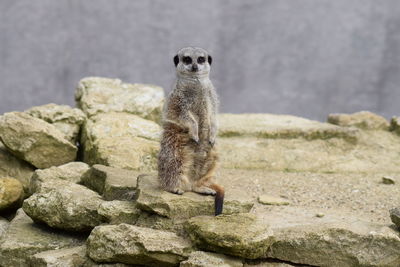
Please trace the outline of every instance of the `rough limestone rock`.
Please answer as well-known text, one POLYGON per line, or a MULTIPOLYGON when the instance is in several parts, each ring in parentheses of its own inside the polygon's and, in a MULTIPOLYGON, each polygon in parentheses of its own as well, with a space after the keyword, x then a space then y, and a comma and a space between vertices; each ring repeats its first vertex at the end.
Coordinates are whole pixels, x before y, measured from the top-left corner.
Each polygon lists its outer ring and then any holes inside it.
POLYGON ((355 127, 360 128, 366 130, 389 130, 389 122, 383 117, 368 111, 361 111, 351 114, 329 114, 328 118, 328 122, 336 125, 348 127, 355 127))
POLYGON ((22 203, 22 202, 24 195, 24 190, 22 185, 20 181, 14 178, 8 177, 0 177, 0 212, 2 211, 19 208, 22 203))
POLYGON ((52 125, 40 119, 35 118, 25 113, 19 112, 12 112, 10 113, 6 113, 0 117, 0 138, 8 149, 16 156, 27 161, 38 168, 48 168, 48 167, 61 165, 75 160, 77 151, 77 147, 64 138, 64 135, 52 125))
POLYGON ((52 104, 53 103, 44 105, 33 107, 25 111, 27 113, 32 116, 43 120, 55 126, 58 130, 64 134, 65 138, 75 145, 78 140, 78 137, 80 130, 81 125, 84 123, 86 117, 84 113, 79 109, 70 107, 71 106, 52 104))
POLYGON ((9 224, 8 220, 7 220, 4 218, 0 217, 0 241, 1 239, 3 234, 5 233, 9 226, 9 224))
MULTIPOLYGON (((213 215, 215 212, 213 196, 206 196, 191 192, 187 192, 182 195, 179 195, 164 191, 159 188, 158 180, 156 175, 141 175, 138 177, 137 200, 137 204, 138 208, 170 218, 188 218, 200 215, 213 215)), ((228 214, 249 212, 254 203, 248 200, 238 199, 230 195, 228 191, 225 196, 223 213, 228 214)))
POLYGON ((117 112, 122 112, 134 114, 150 120, 157 121, 161 120, 161 115, 164 98, 164 92, 162 88, 154 85, 138 84, 132 84, 122 83, 121 80, 95 77, 89 77, 83 79, 80 81, 75 93, 75 98, 78 106, 90 117, 98 113, 117 112))
POLYGON ((34 224, 32 220, 20 209, 17 213, 16 217, 12 220, 8 229, 0 240, 0 266, 11 266, 26 267, 30 266, 30 258, 35 254, 43 251, 77 246, 82 244, 85 241, 80 237, 60 232, 38 225, 34 224))
POLYGON ((140 210, 136 208, 136 203, 132 201, 125 201, 116 200, 112 201, 106 201, 102 203, 99 207, 98 212, 101 216, 105 217, 107 222, 110 224, 121 224, 119 223, 135 224, 140 216, 140 210))
POLYGON ((19 180, 23 185, 25 193, 29 191, 29 186, 31 177, 34 170, 34 167, 24 161, 19 159, 10 153, 4 146, 0 140, 0 176, 7 177, 5 176, 13 177, 19 180))
POLYGON ((55 167, 56 166, 45 169, 40 169, 36 170, 32 176, 29 189, 30 193, 32 194, 36 192, 42 192, 42 187, 47 188, 57 188, 59 184, 61 186, 63 184, 69 184, 69 182, 76 183, 80 183, 83 175, 89 171, 90 167, 86 163, 80 162, 71 162, 66 164, 55 167), (63 180, 67 182, 65 183, 61 182, 58 180, 63 180))
POLYGON ((97 192, 102 195, 105 200, 130 200, 134 198, 137 182, 137 177, 140 173, 136 171, 127 170, 123 169, 110 167, 98 164, 91 166, 89 173, 88 171, 82 178, 82 183, 89 188, 97 192))
POLYGON ((278 261, 270 260, 266 260, 268 261, 257 261, 257 263, 253 263, 253 262, 250 264, 245 263, 244 266, 245 267, 287 267, 300 266, 298 265, 294 265, 278 261))
POLYGON ((309 212, 295 206, 292 210, 266 212, 264 215, 259 214, 263 221, 270 224, 276 240, 271 246, 266 256, 270 258, 274 258, 295 263, 317 266, 399 266, 400 262, 400 238, 398 232, 385 225, 367 222, 361 220, 342 213, 335 215, 328 214, 321 218, 317 218, 313 216, 314 212, 309 212))
POLYGON ((209 252, 199 251, 194 251, 196 252, 192 252, 189 256, 189 259, 180 263, 180 267, 208 267, 212 266, 219 267, 242 267, 243 265, 242 260, 238 259, 221 254, 218 254, 209 252))
POLYGON ((29 198, 24 201, 23 208, 26 213, 35 221, 44 223, 54 228, 72 231, 89 231, 96 226, 104 222, 105 218, 98 213, 97 210, 103 201, 97 193, 81 185, 70 183, 60 188, 55 188, 47 192, 43 192, 34 194, 29 198))
POLYGON ((272 196, 264 194, 265 195, 260 195, 258 199, 258 202, 265 205, 289 205, 290 203, 288 200, 283 198, 277 197, 272 196))
POLYGON ((31 262, 32 266, 38 267, 59 266, 71 267, 78 266, 82 266, 89 260, 86 256, 86 246, 75 246, 77 247, 59 249, 53 250, 44 251, 36 254, 32 256, 31 262))
POLYGON ((342 138, 351 141, 356 141, 358 131, 355 129, 351 129, 311 120, 299 117, 287 115, 263 114, 221 114, 218 116, 219 126, 219 137, 235 137, 239 136, 244 137, 275 138, 285 138, 283 139, 297 138, 301 137, 309 140, 316 139, 342 138))
POLYGON ((400 208, 394 208, 389 211, 390 213, 390 217, 392 222, 400 229, 400 208))
POLYGON ((143 119, 135 115, 124 113, 109 113, 105 114, 100 114, 93 117, 84 124, 81 141, 84 148, 83 153, 84 161, 91 165, 100 164, 119 168, 137 170, 148 170, 155 169, 157 161, 156 157, 159 150, 159 137, 161 129, 155 122, 143 119))
POLYGON ((134 226, 126 224, 121 224, 117 225, 97 226, 91 233, 87 241, 88 256, 97 262, 117 262, 129 264, 141 264, 151 266, 175 266, 181 261, 185 260, 191 251, 191 243, 187 240, 180 237, 173 233, 169 232, 134 226))
POLYGON ((173 232, 180 236, 187 236, 184 229, 184 223, 187 219, 178 219, 176 218, 172 219, 152 213, 144 211, 141 211, 135 225, 140 227, 153 228, 151 229, 170 231, 168 232, 173 232))
POLYGON ((224 215, 214 217, 204 216, 194 217, 189 220, 185 227, 192 241, 200 248, 217 252, 249 259, 264 258, 269 248, 273 243, 275 239, 273 233, 268 225, 253 214, 247 213, 242 214, 224 215))
POLYGON ((398 134, 399 136, 400 134, 400 117, 392 117, 391 121, 390 122, 390 130, 398 134))

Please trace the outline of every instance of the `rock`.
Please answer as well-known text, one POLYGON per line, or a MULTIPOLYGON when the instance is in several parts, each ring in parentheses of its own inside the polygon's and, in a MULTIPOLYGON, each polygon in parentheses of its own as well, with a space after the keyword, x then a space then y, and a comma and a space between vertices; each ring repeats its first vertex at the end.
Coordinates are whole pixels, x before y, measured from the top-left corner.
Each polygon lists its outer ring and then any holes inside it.
POLYGON ((143 119, 135 115, 124 113, 109 113, 105 114, 100 114, 93 117, 84 124, 81 141, 84 147, 83 154, 84 161, 91 165, 100 164, 119 168, 137 170, 150 170, 156 168, 157 159, 156 157, 159 150, 159 137, 161 129, 155 122, 143 119))
POLYGON ((30 218, 20 209, 17 213, 16 217, 12 220, 8 229, 0 241, 0 266, 11 266, 26 267, 30 266, 30 259, 33 255, 43 251, 77 246, 82 244, 84 241, 83 237, 79 237, 48 229, 45 227, 34 224, 30 218))
POLYGON ((21 206, 24 195, 24 192, 22 184, 17 179, 9 177, 0 177, 0 212, 2 211, 6 211, 14 209, 16 210, 17 209, 21 206))
POLYGON ((89 77, 83 79, 80 81, 75 93, 75 99, 78 106, 90 117, 98 113, 119 112, 131 113, 153 121, 160 121, 161 117, 162 108, 164 100, 164 92, 162 88, 154 85, 138 84, 132 84, 122 83, 121 80, 95 77, 89 77))
POLYGON ((400 208, 394 208, 389 211, 391 220, 400 230, 400 208))
POLYGON ((193 243, 200 248, 209 250, 224 254, 236 256, 248 259, 264 258, 269 248, 274 241, 273 233, 268 225, 253 214, 247 213, 230 215, 222 215, 214 217, 204 216, 194 217, 189 220, 185 227, 193 243))
POLYGON ((183 225, 186 220, 187 219, 178 219, 176 218, 172 219, 165 217, 152 213, 144 211, 141 211, 139 217, 136 222, 135 226, 150 228, 158 230, 162 230, 166 231, 173 232, 180 236, 187 236, 187 234, 185 233, 183 225))
POLYGON ((24 161, 19 159, 10 153, 4 146, 0 140, 0 177, 13 177, 19 180, 22 184, 25 192, 29 192, 29 186, 31 177, 34 171, 34 167, 24 161))
POLYGON ((395 182, 393 178, 388 176, 383 176, 382 179, 382 183, 385 184, 390 184, 388 185, 392 184, 395 184, 395 182))
POLYGON ((82 266, 89 260, 86 256, 86 246, 75 246, 77 247, 59 249, 53 250, 44 251, 36 254, 32 256, 31 262, 32 266, 38 267, 57 266, 69 267, 82 266))
POLYGON ((99 207, 98 212, 101 216, 105 217, 107 222, 111 224, 121 224, 119 223, 135 224, 138 219, 140 214, 140 210, 136 208, 136 203, 132 201, 123 201, 115 200, 113 201, 106 201, 102 203, 99 207))
POLYGON ((58 267, 111 267, 127 267, 132 265, 127 265, 118 263, 114 264, 99 264, 91 260, 86 254, 86 246, 77 246, 76 247, 59 249, 46 251, 35 254, 30 261, 32 266, 39 267, 47 267, 51 266, 58 267))
POLYGON ((4 144, 13 154, 22 159, 27 161, 38 168, 48 168, 48 167, 61 165, 75 160, 77 151, 78 148, 65 139, 62 133, 52 125, 42 120, 33 117, 25 113, 19 112, 12 112, 10 113, 6 113, 0 117, 0 138, 4 144))
POLYGON ((43 186, 46 188, 56 188, 64 184, 69 184, 69 182, 76 183, 80 183, 83 175, 89 171, 89 167, 86 163, 80 162, 72 162, 56 167, 51 167, 47 169, 39 169, 35 171, 32 177, 29 190, 31 194, 38 192, 42 192, 43 183, 48 184, 43 186), (63 180, 67 183, 60 182, 60 184, 58 180, 63 180), (50 186, 53 184, 55 186, 50 186))
POLYGON ((105 218, 98 213, 97 210, 103 201, 97 193, 81 185, 70 183, 60 188, 51 189, 46 192, 36 193, 24 201, 23 206, 24 211, 36 222, 42 222, 54 228, 72 231, 89 231, 96 226, 104 222, 105 218))
POLYGON ((400 117, 392 117, 390 123, 390 131, 392 131, 398 134, 399 136, 400 134, 400 117))
MULTIPOLYGON (((137 200, 137 207, 144 210, 163 216, 170 218, 188 218, 200 215, 212 215, 215 213, 214 206, 214 196, 206 196, 191 192, 187 192, 182 195, 178 195, 164 191, 159 188, 158 180, 156 175, 142 175, 138 177, 137 200)), ((223 214, 229 214, 247 212, 252 208, 253 202, 248 200, 236 199, 235 196, 231 196, 227 191, 225 197, 223 214)))
POLYGON ((289 205, 290 203, 287 199, 279 198, 281 197, 276 197, 264 194, 264 195, 259 196, 258 200, 259 202, 260 203, 266 205, 289 205))
POLYGON ((66 105, 59 105, 51 103, 45 105, 33 107, 25 111, 27 113, 32 116, 43 120, 55 126, 58 130, 64 134, 65 139, 69 140, 73 144, 77 143, 81 125, 84 123, 86 117, 84 113, 79 109, 70 107, 66 105))
POLYGON ((191 251, 191 245, 189 241, 178 236, 174 233, 135 226, 126 224, 121 224, 117 225, 108 225, 96 227, 91 233, 87 241, 88 256, 97 262, 117 262, 129 264, 139 264, 153 266, 176 266, 181 261, 185 260, 191 251))
POLYGON ((347 127, 355 127, 360 128, 366 130, 389 130, 389 122, 383 117, 368 111, 361 111, 351 114, 329 114, 328 118, 328 122, 337 125, 347 127))
POLYGON ((268 257, 299 264, 304 264, 316 266, 398 266, 400 261, 400 238, 397 232, 386 225, 366 222, 343 213, 326 215, 322 218, 318 218, 314 217, 315 211, 307 211, 295 206, 292 210, 287 209, 284 211, 270 211, 264 214, 258 214, 264 221, 269 223, 274 234, 275 241, 271 246, 266 256, 268 257))
POLYGON ((82 183, 89 188, 97 192, 102 195, 105 200, 132 200, 136 189, 137 181, 137 177, 139 174, 139 172, 105 166, 104 165, 96 164, 91 167, 90 171, 85 174, 82 178, 82 183))
POLYGON ((9 226, 9 224, 8 220, 7 220, 4 218, 0 217, 0 241, 2 237, 5 233, 9 226))
POLYGON ((286 115, 264 114, 221 114, 218 116, 219 126, 219 137, 235 137, 239 136, 244 137, 273 138, 283 138, 287 139, 296 138, 304 138, 308 140, 319 139, 342 138, 353 142, 357 140, 358 131, 356 129, 352 129, 335 126, 327 123, 323 123, 294 116, 286 115))
POLYGON ((224 255, 208 252, 198 251, 194 251, 196 252, 192 252, 189 256, 189 259, 180 263, 180 267, 208 267, 212 266, 219 267, 242 267, 243 265, 242 260, 238 259, 224 255))
POLYGON ((321 218, 325 216, 325 214, 323 213, 317 213, 315 216, 319 218, 321 218))
POLYGON ((245 264, 244 263, 244 267, 287 267, 300 266, 298 265, 293 265, 291 264, 278 261, 271 260, 267 260, 265 261, 257 261, 257 263, 245 264))

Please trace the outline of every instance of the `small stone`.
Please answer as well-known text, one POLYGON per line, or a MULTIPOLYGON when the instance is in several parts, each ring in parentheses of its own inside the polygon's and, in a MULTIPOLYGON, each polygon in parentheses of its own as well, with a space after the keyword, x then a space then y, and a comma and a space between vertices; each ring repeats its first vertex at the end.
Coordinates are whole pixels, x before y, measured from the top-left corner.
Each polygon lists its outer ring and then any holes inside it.
POLYGON ((150 266, 176 266, 182 261, 186 259, 192 250, 191 245, 189 241, 170 232, 162 231, 125 224, 111 225, 97 226, 91 233, 87 241, 87 249, 89 257, 98 262, 117 262, 129 264, 136 264, 150 266))
POLYGON ((258 199, 259 203, 266 205, 288 205, 291 203, 287 200, 279 197, 276 197, 268 195, 260 195, 258 199))
POLYGON ((32 266, 38 267, 59 266, 71 267, 78 266, 82 266, 88 261, 90 261, 90 259, 86 257, 86 246, 76 246, 78 247, 67 248, 52 250, 44 251, 36 254, 32 256, 31 261, 32 266))
POLYGON ((29 218, 20 208, 15 217, 11 222, 7 230, 0 241, 0 266, 8 267, 9 266, 27 267, 32 266, 30 263, 30 259, 33 255, 43 251, 73 247, 84 244, 84 237, 79 237, 54 230, 40 225, 34 224, 31 218, 29 218))
POLYGON ((199 251, 194 251, 196 252, 192 252, 189 256, 189 259, 180 263, 180 267, 209 267, 213 266, 218 267, 242 267, 243 265, 242 260, 224 255, 222 254, 218 254, 209 252, 199 251))
MULTIPOLYGON (((148 175, 141 175, 138 177, 137 200, 137 207, 140 209, 170 218, 180 219, 203 215, 212 215, 215 213, 214 200, 214 196, 206 196, 191 192, 187 192, 182 195, 179 195, 164 191, 160 188, 157 176, 152 174, 148 175)), ((247 199, 239 199, 234 195, 230 195, 230 193, 226 192, 224 203, 224 207, 223 214, 228 214, 241 213, 250 211, 253 205, 253 202, 247 199)))
POLYGON ((325 216, 325 214, 323 213, 318 213, 317 212, 316 217, 321 218, 325 216))
POLYGON ((392 185, 390 184, 395 184, 395 180, 391 177, 387 176, 383 176, 382 179, 382 183, 385 184, 392 185))
POLYGON ((0 177, 0 212, 3 211, 7 211, 13 209, 17 209, 21 206, 24 195, 24 192, 23 187, 20 181, 16 179, 9 177, 0 177))
POLYGON ((98 213, 106 218, 107 222, 110 224, 118 224, 123 223, 132 224, 132 225, 136 223, 140 215, 140 210, 136 208, 136 203, 132 201, 123 201, 115 200, 113 201, 106 201, 101 204, 98 210, 98 213))
POLYGON ((192 241, 200 248, 221 253, 248 259, 265 258, 267 252, 269 248, 275 240, 272 232, 269 226, 253 214, 247 213, 239 214, 214 216, 216 217, 203 216, 193 217, 186 223, 185 228, 192 241))
POLYGON ((130 200, 134 199, 139 172, 105 166, 103 165, 97 164, 92 166, 90 170, 82 178, 82 183, 89 188, 97 192, 102 195, 105 200, 130 200))
POLYGON ((83 186, 69 182, 69 183, 60 188, 50 188, 47 192, 43 192, 34 194, 29 198, 24 201, 23 206, 24 211, 35 221, 44 223, 54 228, 72 231, 84 232, 89 231, 96 226, 104 222, 105 218, 98 213, 97 210, 103 201, 97 193, 83 186))
POLYGON ((6 113, 0 117, 0 138, 9 151, 18 157, 30 163, 38 168, 47 168, 64 164, 75 160, 77 151, 77 147, 67 140, 61 132, 52 125, 40 119, 35 118, 23 112, 12 112, 10 113, 6 113))

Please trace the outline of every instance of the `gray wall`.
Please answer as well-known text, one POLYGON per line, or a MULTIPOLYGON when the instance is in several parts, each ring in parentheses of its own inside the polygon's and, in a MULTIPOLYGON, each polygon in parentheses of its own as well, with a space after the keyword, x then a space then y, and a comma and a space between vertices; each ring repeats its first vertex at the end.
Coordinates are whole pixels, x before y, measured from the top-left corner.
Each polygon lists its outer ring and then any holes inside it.
POLYGON ((212 77, 220 96, 222 105, 221 110, 225 112, 262 112, 294 114, 324 121, 328 113, 370 110, 386 116, 399 115, 400 85, 400 1, 396 0, 272 0, 190 1, 186 0, 170 1, 145 0, 141 1, 125 0, 56 0, 0 0, 0 113, 13 110, 23 110, 31 106, 50 102, 74 105, 73 96, 75 86, 81 77, 94 76, 118 77, 127 82, 152 83, 163 86, 168 92, 174 78, 172 58, 178 49, 187 45, 201 46, 210 51, 214 58, 212 77))

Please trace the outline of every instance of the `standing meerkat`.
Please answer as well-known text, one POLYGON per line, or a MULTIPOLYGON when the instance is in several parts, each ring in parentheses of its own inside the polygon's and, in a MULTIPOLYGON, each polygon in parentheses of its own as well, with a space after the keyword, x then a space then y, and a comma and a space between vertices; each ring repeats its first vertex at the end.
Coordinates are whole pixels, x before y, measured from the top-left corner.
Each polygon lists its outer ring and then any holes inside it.
POLYGON ((183 194, 186 190, 207 195, 215 195, 215 214, 219 215, 223 210, 224 189, 215 183, 215 172, 218 156, 214 145, 217 133, 217 122, 216 118, 218 106, 218 100, 216 92, 209 78, 210 67, 213 59, 204 49, 193 47, 187 47, 180 50, 174 58, 177 76, 172 92, 168 96, 164 107, 163 118, 163 132, 161 140, 161 147, 158 159, 158 175, 161 186, 164 190, 177 194, 183 194))

